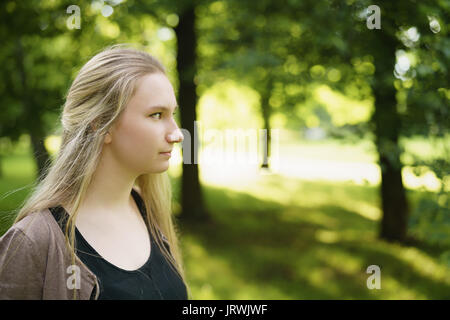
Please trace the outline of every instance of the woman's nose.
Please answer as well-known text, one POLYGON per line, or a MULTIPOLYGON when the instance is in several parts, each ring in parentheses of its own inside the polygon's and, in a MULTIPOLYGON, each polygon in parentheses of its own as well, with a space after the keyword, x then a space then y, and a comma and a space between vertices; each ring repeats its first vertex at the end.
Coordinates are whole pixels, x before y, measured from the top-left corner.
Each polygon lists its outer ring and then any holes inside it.
POLYGON ((170 134, 169 134, 168 138, 169 142, 173 143, 182 142, 184 139, 184 137, 180 129, 178 127, 175 131, 170 134))

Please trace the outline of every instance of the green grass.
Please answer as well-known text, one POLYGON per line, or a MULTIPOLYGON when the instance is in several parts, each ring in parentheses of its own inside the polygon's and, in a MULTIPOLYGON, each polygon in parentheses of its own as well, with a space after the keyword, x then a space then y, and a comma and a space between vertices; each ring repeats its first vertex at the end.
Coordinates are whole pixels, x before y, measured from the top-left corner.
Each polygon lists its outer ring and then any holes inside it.
POLYGON ((0 179, 0 234, 3 234, 9 227, 14 217, 14 212, 21 204, 29 192, 31 184, 33 184, 36 177, 36 166, 30 155, 26 154, 14 154, 6 157, 2 157, 2 169, 3 175, 0 179))
MULTIPOLYGON (((205 184, 204 191, 206 206, 215 221, 214 225, 199 223, 180 225, 182 247, 188 280, 191 287, 194 299, 448 299, 450 295, 450 267, 442 257, 450 250, 450 243, 433 243, 424 238, 420 245, 408 247, 382 241, 377 238, 380 217, 378 187, 354 185, 350 183, 306 181, 275 175, 261 177, 257 184, 247 186, 239 191, 228 187, 221 187, 205 184), (381 290, 369 290, 365 284, 369 276, 366 272, 368 265, 378 265, 381 270, 381 290)), ((4 175, 0 180, 0 210, 2 214, 0 225, 0 235, 9 227, 10 218, 6 213, 18 207, 25 197, 29 189, 4 197, 8 191, 33 183, 35 168, 31 156, 24 154, 5 157, 2 164, 4 175)), ((408 197, 413 209, 421 197, 432 194, 408 189, 408 197)), ((174 192, 179 189, 178 180, 174 179, 174 192)))
MULTIPOLYGON (((210 187, 205 189, 208 208, 217 222, 215 226, 197 224, 183 226, 183 249, 190 281, 195 299, 441 299, 449 297, 450 287, 449 267, 440 258, 450 246, 423 243, 418 247, 405 247, 376 239, 379 222, 366 218, 358 212, 362 209, 356 206, 352 209, 333 204, 333 197, 328 197, 330 188, 341 188, 341 193, 361 204, 374 198, 377 190, 369 187, 333 186, 317 183, 296 181, 301 192, 297 193, 304 205, 295 204, 282 206, 275 201, 269 201, 243 193, 234 193, 230 190, 210 187), (367 267, 374 264, 381 267, 381 290, 369 290, 365 284, 369 276, 366 272, 367 267), (315 202, 308 206, 308 199, 318 199, 321 193, 323 204, 315 202)), ((278 189, 289 183, 285 177, 279 181, 278 189)))

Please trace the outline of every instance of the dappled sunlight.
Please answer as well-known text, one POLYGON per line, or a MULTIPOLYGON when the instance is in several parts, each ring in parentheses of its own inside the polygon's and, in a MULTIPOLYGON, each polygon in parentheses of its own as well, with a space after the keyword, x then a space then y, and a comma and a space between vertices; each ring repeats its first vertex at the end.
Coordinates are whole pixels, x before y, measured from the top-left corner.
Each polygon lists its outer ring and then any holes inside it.
POLYGON ((288 208, 282 211, 280 215, 280 221, 283 221, 291 223, 299 223, 303 222, 312 223, 318 226, 325 228, 329 228, 333 229, 337 227, 339 223, 338 219, 330 216, 318 210, 310 209, 300 211, 298 207, 291 207, 293 208, 288 208))
POLYGON ((214 252, 209 252, 190 235, 185 235, 183 238, 183 255, 185 256, 188 282, 192 290, 194 300, 223 299, 230 298, 238 300, 255 299, 267 299, 275 297, 278 299, 291 299, 293 296, 286 295, 278 286, 268 283, 252 281, 241 276, 236 271, 243 267, 235 264, 214 252), (231 281, 233 286, 228 286, 231 281))
POLYGON ((348 123, 356 123, 369 120, 374 108, 372 101, 368 100, 364 101, 359 101, 348 97, 336 91, 334 91, 329 87, 325 85, 319 85, 314 91, 314 95, 316 100, 324 105, 331 116, 332 114, 332 121, 337 126, 341 126, 348 123))
POLYGON ((97 28, 98 32, 105 37, 113 39, 118 37, 119 36, 121 31, 119 25, 116 23, 107 18, 102 16, 98 16, 97 20, 96 18, 97 28))
POLYGON ((338 284, 334 281, 329 281, 333 279, 333 273, 331 269, 326 267, 317 267, 310 270, 306 279, 309 283, 311 285, 319 288, 326 293, 331 296, 341 297, 341 289, 338 284))
POLYGON ((380 250, 378 259, 371 258, 366 261, 358 252, 350 253, 345 250, 335 246, 331 247, 316 247, 314 250, 314 257, 317 261, 317 265, 312 272, 308 274, 307 278, 309 282, 323 289, 323 290, 342 298, 336 291, 343 286, 340 282, 353 282, 356 296, 360 292, 366 292, 364 295, 377 297, 385 299, 427 299, 427 296, 420 292, 420 284, 412 287, 406 279, 398 275, 399 269, 402 266, 395 263, 388 265, 386 260, 382 255, 390 251, 411 266, 415 272, 427 278, 439 281, 449 282, 448 278, 445 273, 445 268, 436 264, 424 254, 416 249, 403 249, 395 250, 391 245, 386 245, 380 250), (381 290, 369 290, 367 287, 367 280, 370 274, 366 272, 368 266, 373 264, 381 266, 381 290), (428 269, 425 273, 423 269, 428 269))
POLYGON ((228 273, 229 269, 227 263, 222 259, 213 258, 212 255, 207 253, 204 247, 200 245, 191 238, 187 236, 183 236, 184 241, 183 246, 184 247, 183 254, 188 258, 186 268, 189 271, 187 275, 193 290, 195 290, 195 294, 194 299, 218 299, 212 284, 217 285, 217 281, 220 279, 219 274, 226 278, 230 276, 228 273), (194 285, 198 282, 199 286, 194 285))
POLYGON ((287 176, 308 180, 315 180, 351 182, 360 185, 370 184, 371 185, 377 185, 380 180, 380 171, 378 165, 367 163, 344 163, 318 159, 314 160, 310 159, 305 159, 297 155, 282 156, 282 163, 280 173, 287 176))
MULTIPOLYGON (((202 95, 199 100, 197 109, 198 119, 205 127, 205 129, 229 129, 233 128, 252 129, 257 129, 262 128, 263 123, 259 109, 259 97, 257 92, 253 89, 231 80, 226 80, 218 83, 207 89, 202 95)), ((204 141, 206 144, 208 141, 204 141)))
POLYGON ((442 184, 440 180, 436 176, 434 172, 428 171, 419 177, 414 174, 411 167, 406 166, 402 168, 402 174, 405 186, 410 189, 419 189, 423 188, 429 191, 438 192, 441 188, 442 184))
POLYGON ((440 264, 437 264, 434 259, 420 250, 416 248, 409 248, 400 250, 399 251, 397 256, 410 265, 415 271, 417 273, 440 282, 446 283, 450 286, 450 269, 440 264))
POLYGON ((352 201, 351 205, 349 205, 348 201, 346 205, 342 204, 339 205, 341 205, 349 210, 352 208, 358 211, 354 211, 361 215, 365 218, 374 221, 378 221, 381 219, 382 213, 380 208, 376 204, 372 204, 367 202, 359 201, 355 199, 352 199, 352 201))
MULTIPOLYGON (((330 184, 329 192, 318 190, 305 190, 306 187, 303 180, 293 178, 281 175, 260 175, 255 167, 254 170, 243 170, 239 172, 215 171, 210 172, 209 178, 215 177, 211 180, 205 179, 205 184, 224 187, 237 192, 242 192, 253 196, 261 200, 268 200, 276 202, 282 205, 298 205, 306 209, 307 208, 313 209, 317 206, 327 203, 341 207, 349 211, 354 212, 371 221, 378 221, 381 217, 381 211, 377 204, 365 201, 359 200, 337 185, 333 189, 330 184), (303 195, 308 193, 308 198, 303 195), (233 174, 241 175, 237 177, 233 174)), ((326 223, 331 227, 337 223, 337 221, 331 221, 329 217, 325 217, 320 211, 302 210, 295 209, 294 215, 311 216, 311 219, 320 225, 326 223)))
POLYGON ((281 289, 275 285, 267 285, 263 283, 247 283, 244 278, 243 282, 245 287, 245 291, 238 291, 233 294, 233 300, 254 300, 267 299, 288 300, 294 298, 289 295, 284 293, 282 289, 281 289))
POLYGON ((395 278, 391 276, 383 276, 381 281, 381 290, 383 290, 383 299, 397 299, 406 300, 427 299, 426 295, 424 295, 417 291, 411 288, 406 285, 402 284, 402 282, 395 278))
POLYGON ((322 263, 316 257, 317 246, 312 249, 301 253, 295 261, 294 265, 296 272, 297 278, 302 279, 302 282, 306 282, 306 286, 302 284, 302 291, 307 291, 305 287, 309 287, 314 289, 309 289, 308 295, 308 299, 316 299, 315 295, 319 293, 320 296, 337 297, 342 298, 342 289, 336 279, 336 274, 333 269, 322 263))
MULTIPOLYGON (((363 259, 355 255, 350 254, 346 252, 335 247, 329 248, 324 247, 320 247, 315 250, 316 258, 323 263, 330 266, 339 271, 339 273, 349 275, 347 276, 358 278, 358 280, 367 267, 363 263, 363 259)), ((365 287, 365 281, 361 283, 365 287)))
MULTIPOLYGON (((243 188, 261 182, 265 175, 276 174, 287 177, 307 181, 340 182, 350 183, 363 186, 378 186, 381 181, 381 171, 377 163, 362 161, 353 161, 344 159, 334 160, 329 159, 330 154, 336 155, 340 148, 334 148, 331 154, 325 145, 321 151, 319 146, 310 152, 303 146, 299 145, 296 151, 292 146, 286 147, 280 146, 278 155, 272 157, 276 160, 275 167, 268 171, 260 169, 259 165, 250 163, 253 158, 248 153, 220 150, 220 157, 202 164, 205 160, 204 150, 199 151, 199 163, 202 174, 202 180, 209 184, 225 186, 232 188, 242 186, 243 188)), ((420 176, 416 176, 410 167, 405 166, 402 171, 404 186, 409 189, 423 189, 435 192, 441 187, 441 183, 432 172, 427 172, 420 176)), ((355 158, 366 159, 369 157, 360 154, 361 150, 355 148, 355 158)), ((182 160, 181 156, 171 158, 173 164, 181 164, 182 160)), ((371 218, 376 220, 377 214, 372 213, 371 218)), ((213 153, 210 149, 209 156, 213 153)))
POLYGON ((317 241, 324 243, 335 243, 339 241, 340 239, 339 233, 337 232, 325 230, 317 230, 315 234, 315 237, 317 241))

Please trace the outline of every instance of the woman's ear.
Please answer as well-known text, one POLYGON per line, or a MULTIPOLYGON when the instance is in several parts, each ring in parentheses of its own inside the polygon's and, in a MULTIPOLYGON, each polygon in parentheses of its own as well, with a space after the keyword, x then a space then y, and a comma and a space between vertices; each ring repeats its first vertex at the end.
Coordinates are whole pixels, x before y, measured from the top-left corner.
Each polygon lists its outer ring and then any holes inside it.
MULTIPOLYGON (((104 141, 104 143, 111 143, 112 139, 112 137, 110 131, 108 131, 105 136, 104 141)), ((97 129, 97 122, 94 121, 90 126, 90 128, 93 132, 94 131, 97 129)))
POLYGON ((105 136, 104 143, 111 143, 112 139, 112 137, 109 131, 108 131, 105 136))

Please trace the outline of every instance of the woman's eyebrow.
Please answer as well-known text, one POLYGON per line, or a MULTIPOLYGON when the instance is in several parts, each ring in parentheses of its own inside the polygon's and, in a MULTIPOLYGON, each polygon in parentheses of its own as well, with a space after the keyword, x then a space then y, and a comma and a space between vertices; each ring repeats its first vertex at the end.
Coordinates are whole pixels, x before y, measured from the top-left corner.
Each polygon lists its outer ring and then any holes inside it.
MULTIPOLYGON (((156 109, 160 109, 169 110, 169 108, 167 106, 163 105, 155 105, 148 108, 151 110, 156 109)), ((177 104, 174 109, 175 110, 177 110, 179 107, 177 104)))

